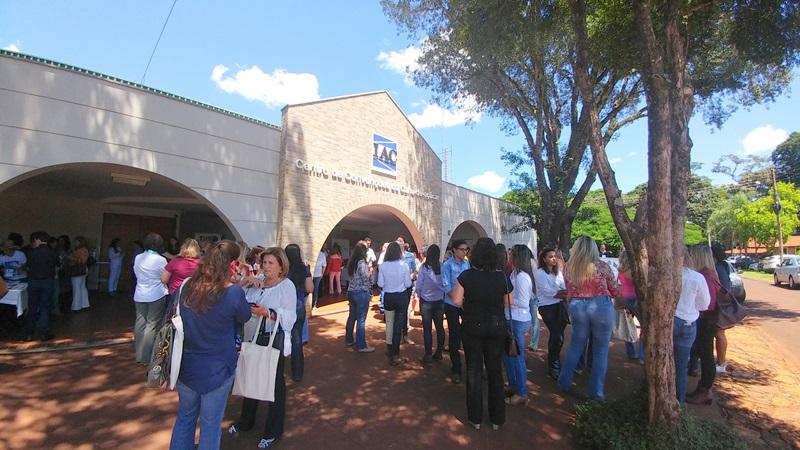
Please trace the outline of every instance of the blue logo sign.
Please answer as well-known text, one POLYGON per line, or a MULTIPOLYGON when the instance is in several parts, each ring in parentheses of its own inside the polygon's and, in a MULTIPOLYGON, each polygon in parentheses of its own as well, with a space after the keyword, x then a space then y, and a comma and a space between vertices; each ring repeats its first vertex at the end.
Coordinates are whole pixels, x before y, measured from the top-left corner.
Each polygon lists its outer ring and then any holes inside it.
POLYGON ((397 170, 397 143, 391 140, 377 134, 373 134, 373 155, 372 170, 384 174, 392 176, 396 176, 397 170))

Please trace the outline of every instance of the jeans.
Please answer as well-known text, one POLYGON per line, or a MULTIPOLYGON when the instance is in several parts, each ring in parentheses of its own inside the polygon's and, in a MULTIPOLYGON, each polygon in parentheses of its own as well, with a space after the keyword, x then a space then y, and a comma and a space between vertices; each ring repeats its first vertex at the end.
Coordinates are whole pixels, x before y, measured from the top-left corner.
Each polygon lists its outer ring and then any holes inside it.
MULTIPOLYGON (((284 362, 285 358, 281 357, 278 363, 275 387, 275 401, 269 402, 264 431, 262 437, 265 439, 277 439, 281 437, 284 429, 286 402, 286 390, 284 374, 284 362)), ((242 405, 242 412, 239 418, 234 425, 238 431, 248 431, 254 427, 257 410, 260 400, 244 398, 242 405)))
POLYGON ((444 310, 448 326, 449 336, 448 343, 449 351, 449 355, 451 362, 451 369, 452 373, 461 375, 462 371, 461 357, 459 352, 461 345, 461 325, 463 318, 463 311, 461 308, 445 303, 444 310))
POLYGON ((539 311, 546 326, 549 332, 548 343, 548 353, 547 357, 548 369, 559 371, 561 366, 560 361, 560 356, 564 340, 564 330, 567 324, 561 319, 560 306, 557 302, 556 304, 540 306, 539 311))
MULTIPOLYGON (((520 348, 520 354, 513 358, 503 354, 503 360, 509 385, 517 395, 524 397, 528 395, 527 380, 527 371, 524 348, 520 348)), ((523 321, 511 320, 511 327, 516 340, 520 347, 524 347, 524 337, 525 333, 531 326, 531 321, 523 321)))
POLYGON ((597 297, 571 299, 568 306, 570 318, 572 325, 572 333, 564 364, 558 379, 558 388, 563 391, 569 391, 571 387, 573 376, 579 360, 586 347, 590 334, 592 341, 591 353, 592 361, 592 368, 589 387, 589 398, 596 400, 604 400, 604 383, 607 370, 609 343, 615 322, 615 312, 612 300, 607 296, 595 296, 597 297))
MULTIPOLYGON (((641 338, 635 343, 625 342, 626 353, 629 359, 637 359, 640 361, 644 361, 644 354, 643 341, 641 338)), ((633 313, 635 318, 641 323, 641 318, 636 297, 624 298, 626 308, 633 313)))
POLYGON ((400 348, 400 343, 406 327, 408 312, 408 308, 410 300, 410 290, 394 293, 385 293, 385 309, 394 311, 394 317, 392 331, 392 342, 390 352, 390 356, 399 356, 400 348))
POLYGON ((673 330, 674 360, 676 375, 676 392, 679 403, 684 403, 686 394, 686 388, 687 384, 689 359, 692 345, 695 339, 697 330, 697 326, 696 322, 688 322, 675 316, 673 330))
POLYGON ((699 385, 707 389, 712 388, 716 377, 716 363, 714 353, 714 339, 718 329, 715 318, 701 315, 697 322, 697 327, 695 343, 695 347, 700 358, 701 374, 699 385))
MULTIPOLYGON (((489 417, 492 424, 503 425, 505 421, 505 409, 502 372, 502 356, 505 337, 505 332, 482 336, 465 333, 463 337, 467 372, 466 386, 467 396, 467 409, 469 422, 478 424, 482 423, 483 403, 483 369, 485 364, 488 392, 488 401, 489 417)), ((454 350, 451 346, 451 355, 454 350)))
POLYGON ((26 325, 26 335, 32 335, 36 332, 43 338, 50 334, 50 319, 51 303, 53 299, 55 286, 55 280, 51 278, 39 280, 30 279, 28 282, 28 307, 26 325))
POLYGON ((219 387, 205 394, 199 394, 178 380, 176 387, 179 397, 179 402, 177 415, 173 429, 169 449, 174 450, 194 449, 195 428, 199 416, 200 422, 200 434, 198 448, 200 450, 220 448, 221 432, 221 424, 229 394, 235 377, 231 376, 219 387))
POLYGON ((369 291, 365 290, 359 291, 348 291, 349 305, 349 313, 346 324, 345 337, 345 342, 349 344, 353 343, 353 328, 356 327, 355 336, 355 343, 358 350, 367 348, 365 328, 365 324, 369 307, 369 303, 371 296, 369 291))
POLYGON ((312 308, 316 308, 317 306, 319 295, 319 290, 322 277, 313 277, 313 283, 314 289, 312 293, 312 308))
POLYGON ((445 336, 443 321, 444 309, 444 300, 432 301, 421 300, 421 309, 423 329, 425 356, 432 356, 432 327, 434 324, 436 328, 437 342, 436 353, 440 355, 443 349, 445 336))
POLYGON ((291 366, 292 380, 297 381, 302 380, 304 372, 303 333, 303 328, 306 317, 306 313, 305 302, 301 303, 299 301, 296 305, 296 311, 297 317, 291 330, 291 366))
MULTIPOLYGON (((533 295, 529 304, 529 310, 531 314, 530 330, 530 334, 529 349, 537 350, 539 346, 540 326, 539 320, 537 312, 538 303, 538 299, 533 295)), ((521 346, 525 339, 519 341, 521 346)))

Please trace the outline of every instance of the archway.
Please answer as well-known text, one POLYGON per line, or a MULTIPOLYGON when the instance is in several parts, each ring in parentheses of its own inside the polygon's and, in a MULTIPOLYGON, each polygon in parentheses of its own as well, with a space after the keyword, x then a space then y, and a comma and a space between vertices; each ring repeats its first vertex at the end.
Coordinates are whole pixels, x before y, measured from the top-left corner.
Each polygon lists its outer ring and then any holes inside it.
POLYGON ((448 239, 447 248, 449 248, 454 240, 465 240, 470 246, 474 244, 477 239, 481 237, 487 237, 488 235, 484 228, 476 222, 471 220, 467 220, 458 225, 453 231, 448 239))

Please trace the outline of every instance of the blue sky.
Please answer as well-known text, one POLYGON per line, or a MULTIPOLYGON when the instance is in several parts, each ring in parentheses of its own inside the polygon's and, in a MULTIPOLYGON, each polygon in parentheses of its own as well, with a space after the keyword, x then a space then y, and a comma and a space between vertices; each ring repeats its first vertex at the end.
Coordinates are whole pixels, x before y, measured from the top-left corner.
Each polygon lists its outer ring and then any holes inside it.
MULTIPOLYGON (((519 149, 525 143, 520 135, 508 136, 500 129, 498 120, 471 110, 467 102, 462 109, 446 110, 430 103, 430 93, 414 86, 402 70, 414 61, 414 47, 419 44, 397 33, 397 28, 383 14, 379 3, 362 0, 269 2, 259 1, 216 2, 178 0, 143 84, 280 125, 280 109, 284 104, 385 89, 391 94, 437 153, 444 148, 452 148, 451 181, 497 197, 506 191, 510 170, 500 159, 500 148, 519 149)), ((0 47, 50 59, 139 82, 173 1, 118 2, 78 0, 66 2, 0 0, 0 47)), ((775 103, 737 112, 720 130, 706 125, 699 114, 691 121, 691 135, 694 142, 693 160, 705 164, 701 172, 717 183, 730 182, 723 176, 709 172, 713 162, 726 153, 766 155, 791 132, 800 130, 797 104, 800 81, 794 80, 793 89, 775 103)), ((646 123, 642 120, 624 129, 606 149, 622 189, 626 191, 646 180, 646 123)))

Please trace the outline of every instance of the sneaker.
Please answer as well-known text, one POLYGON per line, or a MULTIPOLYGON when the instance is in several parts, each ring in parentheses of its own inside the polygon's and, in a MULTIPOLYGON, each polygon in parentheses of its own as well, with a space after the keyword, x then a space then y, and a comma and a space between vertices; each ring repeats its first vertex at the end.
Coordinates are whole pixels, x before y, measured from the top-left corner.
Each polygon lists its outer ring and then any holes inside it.
POLYGON ((403 338, 403 342, 406 344, 411 345, 415 345, 415 343, 414 341, 410 339, 408 335, 405 335, 403 338))
POLYGON ((347 347, 351 347, 355 345, 355 341, 351 342, 345 342, 345 346, 347 347))
POLYGON ((480 430, 481 424, 477 423, 469 422, 470 426, 471 426, 476 430, 480 430))
POLYGON ((501 425, 496 424, 492 424, 492 429, 496 431, 501 429, 501 425))
POLYGON ((237 429, 235 425, 232 425, 228 428, 227 433, 231 435, 235 435, 237 434, 239 430, 237 429))
POLYGON ((358 349, 358 352, 363 353, 370 353, 375 351, 376 349, 373 347, 369 347, 369 346, 364 348, 358 349))
POLYGON ((716 365, 716 373, 719 374, 725 374, 727 371, 727 364, 722 364, 724 365, 716 365))
POLYGON ((276 441, 276 440, 277 439, 274 438, 270 439, 261 439, 257 447, 261 449, 268 448, 273 445, 276 441))

